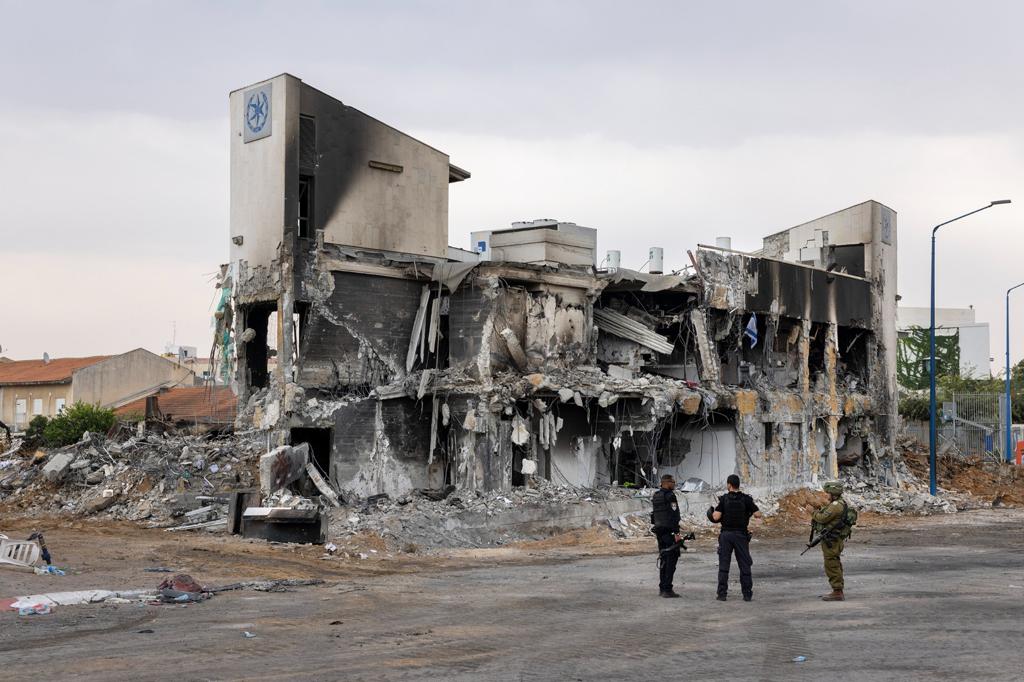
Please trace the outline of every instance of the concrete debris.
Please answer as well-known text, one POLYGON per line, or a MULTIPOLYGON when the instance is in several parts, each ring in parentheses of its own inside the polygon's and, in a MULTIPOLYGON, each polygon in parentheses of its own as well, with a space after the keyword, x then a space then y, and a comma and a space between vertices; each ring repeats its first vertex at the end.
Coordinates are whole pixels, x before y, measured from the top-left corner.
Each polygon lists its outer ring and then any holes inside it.
POLYGON ((75 456, 73 452, 58 452, 47 463, 42 472, 48 481, 59 481, 65 474, 71 466, 75 456))
POLYGON ((260 487, 263 494, 267 496, 295 481, 304 474, 309 460, 310 449, 308 443, 303 443, 296 446, 281 446, 260 458, 260 487))
POLYGON ((62 516, 103 516, 107 518, 143 522, 153 526, 176 526, 211 527, 211 522, 226 515, 228 490, 254 488, 258 482, 258 459, 266 450, 266 437, 257 433, 197 436, 152 434, 120 440, 103 438, 95 433, 73 445, 37 457, 35 452, 19 454, 14 464, 0 470, 0 507, 5 515, 29 517, 62 516), (71 467, 74 462, 88 461, 88 466, 71 467))
POLYGON ((338 496, 317 470, 313 462, 307 462, 305 468, 307 474, 314 485, 317 489, 327 500, 331 506, 336 507, 341 506, 338 496))
POLYGON ((412 544, 423 549, 490 546, 546 537, 561 530, 590 527, 596 519, 638 512, 649 515, 650 497, 654 490, 619 488, 585 488, 554 484, 536 477, 530 487, 516 488, 508 492, 483 493, 479 491, 455 490, 446 499, 438 500, 418 492, 402 500, 381 500, 357 515, 343 508, 332 514, 329 535, 333 542, 344 548, 346 538, 369 534, 391 541, 400 547, 412 544))

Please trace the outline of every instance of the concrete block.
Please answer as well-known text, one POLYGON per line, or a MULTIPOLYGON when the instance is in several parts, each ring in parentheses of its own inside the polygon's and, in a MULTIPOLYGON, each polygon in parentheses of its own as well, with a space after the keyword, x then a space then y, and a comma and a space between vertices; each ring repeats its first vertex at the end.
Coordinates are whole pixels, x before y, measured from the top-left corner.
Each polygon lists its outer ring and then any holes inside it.
POLYGON ((304 474, 306 465, 309 460, 310 448, 306 442, 294 447, 288 446, 281 446, 260 458, 260 485, 262 495, 267 496, 291 483, 304 474))
POLYGON ((75 458, 74 454, 66 452, 59 452, 52 456, 44 467, 43 472, 47 480, 52 481, 59 481, 67 472, 75 458))

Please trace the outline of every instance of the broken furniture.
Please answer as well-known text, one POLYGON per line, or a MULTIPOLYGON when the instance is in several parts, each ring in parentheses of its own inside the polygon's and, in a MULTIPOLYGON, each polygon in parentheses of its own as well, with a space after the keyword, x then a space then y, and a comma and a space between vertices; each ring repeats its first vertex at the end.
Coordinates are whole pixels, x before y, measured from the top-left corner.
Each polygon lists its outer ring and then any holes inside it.
POLYGON ((241 531, 242 536, 248 538, 259 538, 275 542, 322 544, 326 542, 328 518, 319 507, 310 509, 283 507, 247 507, 242 514, 241 531))
POLYGON ((0 565, 9 566, 33 571, 40 558, 42 551, 38 541, 16 541, 8 539, 6 535, 0 535, 0 565))

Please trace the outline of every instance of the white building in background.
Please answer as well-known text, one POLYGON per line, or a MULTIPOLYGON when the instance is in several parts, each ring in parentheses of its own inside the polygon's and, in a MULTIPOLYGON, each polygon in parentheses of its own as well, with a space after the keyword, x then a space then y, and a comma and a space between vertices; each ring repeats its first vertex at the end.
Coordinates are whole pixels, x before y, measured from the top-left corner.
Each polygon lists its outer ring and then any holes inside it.
MULTIPOLYGON (((961 376, 971 376, 977 378, 986 378, 991 376, 990 336, 989 323, 977 322, 974 307, 966 308, 936 308, 936 336, 950 336, 959 332, 960 370, 961 376)), ((899 306, 897 310, 897 331, 903 332, 915 327, 930 328, 930 307, 909 307, 899 306)))

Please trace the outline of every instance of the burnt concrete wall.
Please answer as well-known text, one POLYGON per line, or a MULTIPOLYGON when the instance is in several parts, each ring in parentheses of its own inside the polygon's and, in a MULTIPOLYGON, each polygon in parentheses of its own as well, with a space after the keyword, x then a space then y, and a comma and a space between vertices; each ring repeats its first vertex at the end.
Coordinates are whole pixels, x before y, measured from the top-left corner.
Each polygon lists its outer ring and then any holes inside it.
POLYGON ((463 368, 478 378, 489 377, 498 372, 517 368, 500 333, 505 328, 510 328, 523 346, 526 336, 526 308, 528 293, 520 288, 499 288, 475 285, 463 287, 450 296, 449 315, 449 361, 451 366, 463 368))
POLYGON ((335 413, 334 439, 331 460, 331 475, 333 481, 345 495, 363 497, 380 493, 395 495, 405 494, 417 487, 429 487, 428 455, 430 434, 430 414, 421 409, 421 403, 408 399, 377 400, 365 399, 341 407, 335 413))
POLYGON ((511 474, 513 455, 511 436, 512 422, 489 410, 474 397, 462 396, 452 396, 448 403, 451 416, 451 425, 455 448, 448 454, 453 460, 453 483, 460 488, 488 491, 507 490, 511 488, 511 474))
POLYGON ((449 161, 447 155, 303 83, 299 113, 312 119, 315 130, 315 141, 307 141, 305 148, 310 158, 302 172, 315 178, 315 208, 314 229, 323 229, 325 241, 329 243, 444 258, 447 254, 449 161))
POLYGON ((359 386, 378 386, 404 375, 406 354, 421 295, 423 284, 417 281, 334 271, 332 275, 334 288, 324 303, 317 302, 310 310, 306 331, 301 341, 299 383, 306 387, 329 389, 359 386))

